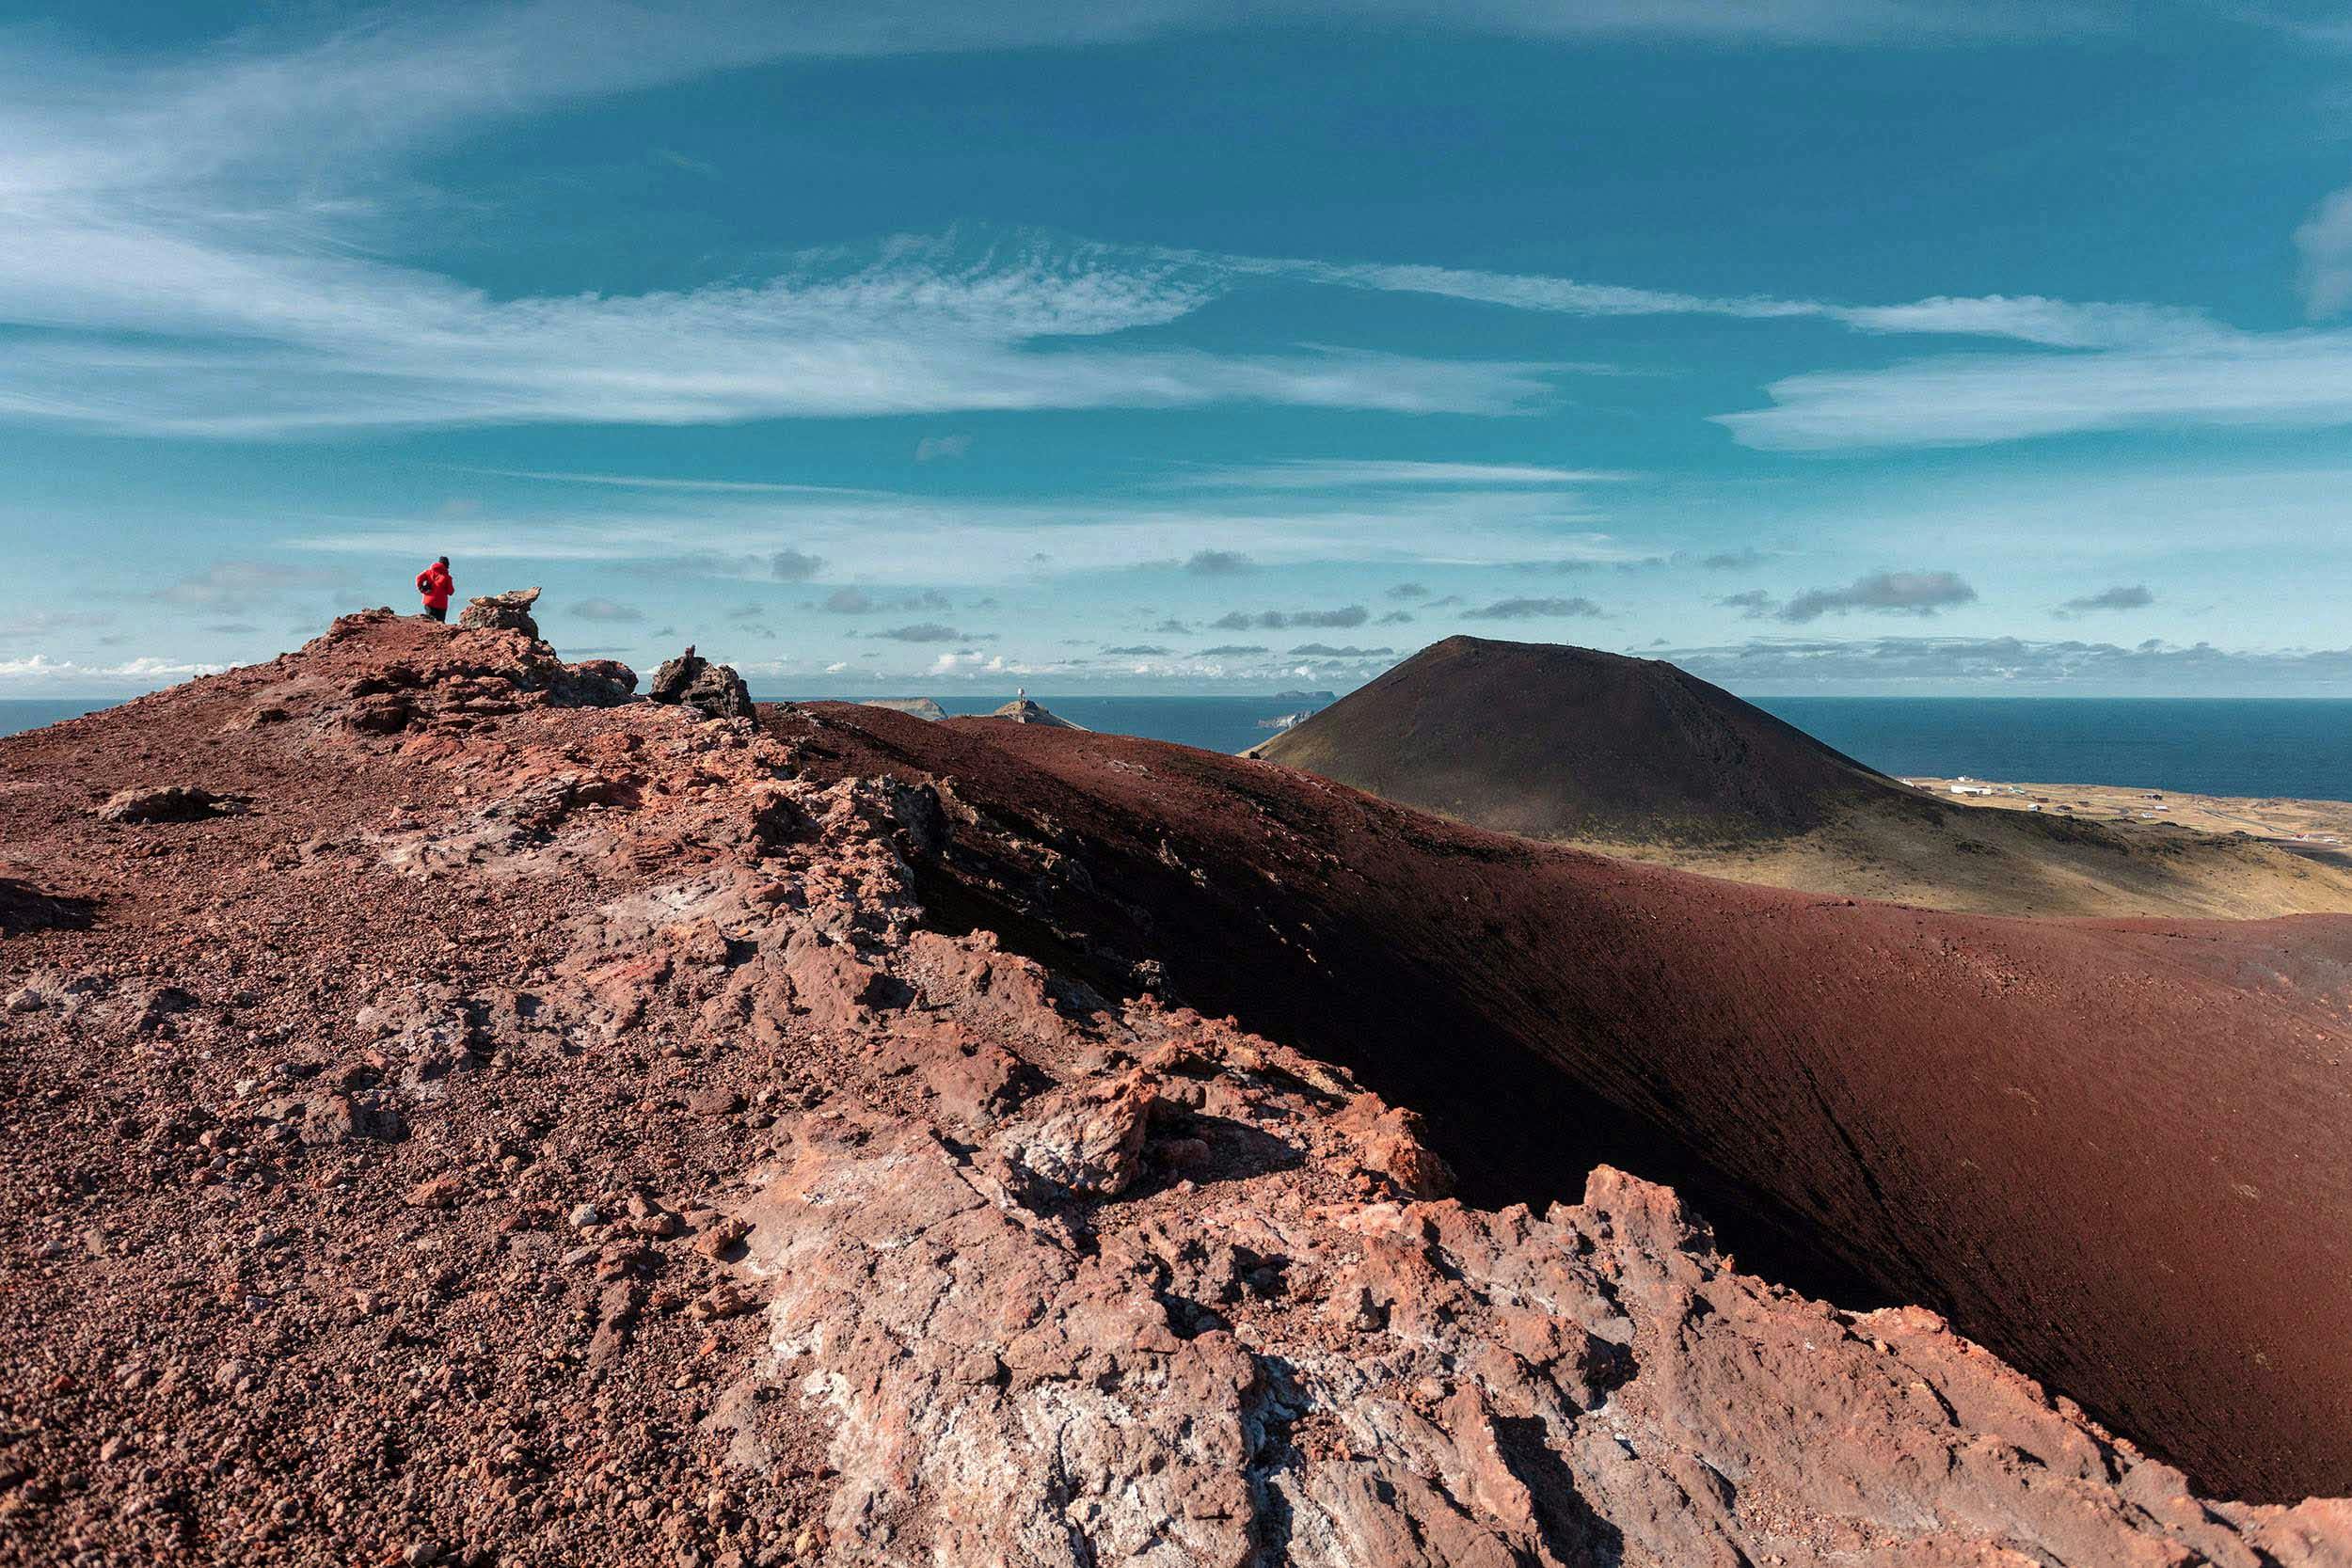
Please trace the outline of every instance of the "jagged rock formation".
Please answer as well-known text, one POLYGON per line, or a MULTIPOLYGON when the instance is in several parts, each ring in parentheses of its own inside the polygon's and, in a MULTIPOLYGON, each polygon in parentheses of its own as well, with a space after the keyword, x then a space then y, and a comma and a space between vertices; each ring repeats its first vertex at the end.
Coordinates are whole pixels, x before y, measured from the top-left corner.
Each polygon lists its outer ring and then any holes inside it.
POLYGON ((746 719, 752 716, 753 705, 747 685, 731 666, 714 664, 699 656, 690 647, 684 654, 661 664, 648 689, 648 698, 657 703, 679 705, 707 719, 746 719))
POLYGON ((2335 1392, 2352 1382, 2352 1327, 2309 1314, 2305 1281, 2332 1275, 2352 1249, 2352 1147, 2343 1138, 2342 1063, 2352 1055, 2352 921, 2017 922, 1824 899, 1624 863, 1458 827, 1302 775, 1151 741, 961 719, 922 726, 871 709, 818 707, 767 717, 826 777, 882 773, 949 790, 949 851, 925 865, 929 898, 1114 991, 1153 988, 1359 1071, 1371 1086, 1429 1117, 1438 1147, 1482 1203, 1574 1197, 1592 1164, 1609 1163, 1679 1187, 1752 1268, 1846 1303, 1925 1304, 2219 1488, 2279 1497, 2344 1490, 2352 1475, 2352 1424, 2335 1392))
POLYGON ((458 623, 462 628, 517 631, 530 638, 538 639, 539 628, 531 611, 543 592, 535 586, 527 589, 508 591, 496 594, 472 598, 461 612, 458 623))
POLYGON ((1574 1205, 1482 1210, 1454 1199, 1420 1121, 1325 1061, 1139 991, 1115 1000, 930 907, 923 891, 972 810, 954 786, 856 770, 830 708, 772 736, 657 704, 565 706, 528 639, 369 615, 272 664, 207 679, 72 728, 0 739, 16 877, 92 918, 8 927, 6 1007, 0 1198, 11 1278, 0 1303, 0 1560, 12 1562, 888 1563, 2281 1562, 2352 1561, 2352 1513, 2196 1501, 2180 1479, 1918 1310, 1845 1313, 1739 1274, 1668 1191, 1600 1169, 1574 1205), (157 752, 253 801, 249 812, 117 833, 87 811, 157 752))

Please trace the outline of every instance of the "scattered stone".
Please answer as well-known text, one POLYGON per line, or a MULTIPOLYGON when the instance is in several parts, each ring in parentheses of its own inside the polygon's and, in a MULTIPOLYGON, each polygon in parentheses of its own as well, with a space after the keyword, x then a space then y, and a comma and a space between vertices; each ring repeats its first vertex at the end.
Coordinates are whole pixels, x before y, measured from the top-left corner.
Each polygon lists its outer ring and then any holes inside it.
POLYGON ((689 1316, 697 1321, 719 1321, 755 1311, 760 1304, 731 1282, 723 1282, 691 1304, 688 1308, 689 1316))
POLYGON ((446 1174, 423 1181, 411 1188, 405 1199, 410 1207, 445 1210, 454 1207, 465 1190, 463 1182, 454 1176, 446 1174))
POLYGON ((732 1089, 714 1087, 691 1091, 685 1098, 686 1108, 694 1115, 712 1117, 728 1116, 741 1110, 745 1102, 742 1096, 732 1089))
POLYGON ((692 1248, 704 1257, 716 1260, 743 1243, 750 1233, 752 1227, 738 1216, 725 1216, 714 1222, 697 1235, 692 1248))

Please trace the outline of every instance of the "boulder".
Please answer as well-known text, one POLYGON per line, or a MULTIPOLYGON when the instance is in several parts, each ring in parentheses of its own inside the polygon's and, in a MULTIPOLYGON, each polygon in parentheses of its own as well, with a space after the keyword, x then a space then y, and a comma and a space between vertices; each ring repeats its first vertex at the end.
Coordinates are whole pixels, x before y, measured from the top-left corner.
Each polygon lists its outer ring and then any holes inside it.
POLYGON ((1140 1077, 1129 1078, 1057 1092, 1038 1101, 1035 1115, 1004 1133, 997 1142, 1006 1157, 1036 1182, 1080 1196, 1109 1197, 1124 1192, 1142 1172, 1142 1155, 1155 1096, 1152 1086, 1140 1077))
POLYGON ((535 639, 539 637, 539 628, 531 611, 543 590, 536 586, 472 598, 460 614, 458 625, 464 628, 515 630, 535 639))
POLYGON ((111 823, 181 822, 199 820, 233 810, 235 800, 195 785, 173 784, 126 788, 116 793, 94 812, 100 820, 111 823))
POLYGON ((646 692, 651 701, 683 706, 707 719, 750 718, 754 708, 747 685, 731 666, 715 664, 701 657, 690 647, 684 654, 660 665, 646 692))
POLYGON ((588 707, 614 706, 631 700, 639 681, 635 672, 627 665, 612 659, 594 658, 562 666, 560 672, 550 679, 548 688, 550 696, 562 705, 588 707))

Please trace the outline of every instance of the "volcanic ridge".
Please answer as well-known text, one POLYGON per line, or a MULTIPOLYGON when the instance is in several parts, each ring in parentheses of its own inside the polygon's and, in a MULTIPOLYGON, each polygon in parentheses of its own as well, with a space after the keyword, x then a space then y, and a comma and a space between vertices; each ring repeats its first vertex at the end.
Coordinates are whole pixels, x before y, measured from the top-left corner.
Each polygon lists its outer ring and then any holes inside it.
POLYGON ((2206 836, 2158 824, 2102 824, 2052 815, 1992 814, 1925 794, 1846 756, 1750 704, 1668 663, 1576 647, 1455 637, 1440 641, 1248 753, 1477 826, 1767 885, 1990 913, 2258 915, 2352 911, 2352 874, 2242 835, 2206 836))
POLYGON ((1813 899, 1605 860, 1444 822, 1299 773, 1117 736, 827 704, 738 711, 732 671, 677 665, 650 702, 619 665, 564 663, 531 632, 365 613, 293 654, 0 743, 10 831, 0 854, 0 1200, 8 1248, 0 1335, 0 1560, 11 1563, 1083 1564, 2352 1563, 2352 1506, 2302 1496, 2352 1484, 2351 1362, 2328 1287, 2345 1275, 2344 1008, 2352 922, 2014 923, 1813 899), (1732 1246, 1858 1293, 1837 1307, 1741 1270, 1732 1246))

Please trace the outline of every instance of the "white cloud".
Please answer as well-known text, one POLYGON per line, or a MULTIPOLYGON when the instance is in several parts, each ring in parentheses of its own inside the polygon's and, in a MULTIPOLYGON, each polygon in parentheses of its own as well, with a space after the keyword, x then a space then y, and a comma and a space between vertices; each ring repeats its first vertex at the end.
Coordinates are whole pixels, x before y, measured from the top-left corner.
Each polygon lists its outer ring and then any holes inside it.
POLYGON ((1820 320, 1872 334, 1982 337, 2064 347, 2098 347, 2185 341, 2225 331, 2197 309, 2133 303, 2076 302, 2034 295, 1937 296, 1912 302, 1878 306, 1762 296, 1717 296, 1587 282, 1565 277, 1393 263, 1338 263, 1306 260, 1213 258, 1197 253, 1168 252, 1200 263, 1220 262, 1237 273, 1386 293, 1410 293, 1540 312, 1596 318, 1697 315, 1757 321, 1820 320))
POLYGON ((1800 301, 1711 298, 1549 278, 1403 265, 1286 261, 1024 243, 976 248, 919 241, 799 257, 773 277, 663 293, 502 298, 386 260, 389 217, 418 198, 403 162, 499 119, 776 58, 1081 44, 1251 21, 1438 26, 1523 36, 1666 35, 1722 40, 1935 40, 2080 26, 2104 13, 2010 4, 1954 8, 1911 0, 1600 0, 1571 6, 1531 0, 1299 0, 1243 13, 1217 0, 1050 0, 1010 8, 910 0, 776 8, 730 0, 684 9, 611 0, 391 13, 330 36, 292 40, 262 31, 158 68, 20 52, 0 64, 0 322, 42 327, 0 348, 0 419, 127 433, 253 437, 340 429, 554 421, 685 423, 755 419, 1252 402, 1413 412, 1508 413, 1545 401, 1555 366, 1440 360, 1322 347, 1214 354, 1104 341, 1177 320, 1254 277, 1433 293, 1574 313, 1825 317, 1872 331, 1967 331, 2068 343, 2131 328, 2133 308, 1950 300, 1861 309, 1800 301))
POLYGON ((2352 305, 2352 186, 2328 196, 2294 236, 2302 259, 2301 285, 2307 309, 2313 318, 2331 317, 2352 305))
POLYGON ((1799 374, 1770 385, 1772 407, 1717 417, 1744 446, 1781 451, 1821 451, 1984 443, 2074 433, 2201 425, 2318 428, 2352 422, 2352 331, 2306 330, 2265 334, 2214 332, 2162 345, 2081 353, 1957 356, 1910 360, 1883 369, 1799 374))
MULTIPOLYGON (((1597 517, 1574 498, 1534 487, 1497 490, 1402 488, 1343 497, 1298 491, 1217 493, 1181 504, 1118 495, 1025 502, 872 494, 839 497, 711 497, 660 511, 569 509, 559 518, 488 516, 431 523, 436 546, 461 560, 605 561, 691 559, 763 578, 777 538, 823 560, 827 578, 893 588, 933 583, 942 560, 959 562, 960 581, 975 585, 1123 570, 1182 547, 1185 554, 1239 555, 1268 568, 1343 561, 1413 566, 1621 562, 1656 554, 1592 527, 1597 517)), ((402 555, 425 525, 409 518, 338 516, 287 541, 293 547, 335 554, 402 555)))
POLYGON ((114 689, 145 689, 198 676, 221 673, 227 666, 156 656, 142 656, 113 664, 91 664, 36 653, 30 656, 0 659, 0 684, 34 690, 77 691, 96 688, 114 689))
POLYGON ((1899 691, 1956 688, 2051 690, 2084 694, 2145 692, 2278 695, 2281 690, 2352 691, 2352 648, 2222 649, 2207 643, 2183 644, 2153 639, 2134 644, 1990 637, 1889 637, 1849 641, 1761 639, 1736 644, 1665 649, 1660 656, 1695 674, 1742 691, 1859 690, 1899 691))
POLYGON ((1416 486, 1557 486, 1622 482, 1640 477, 1623 471, 1566 468, 1535 465, 1335 459, 1296 459, 1274 463, 1214 468, 1172 478, 1163 483, 1172 488, 1334 489, 1416 486))

